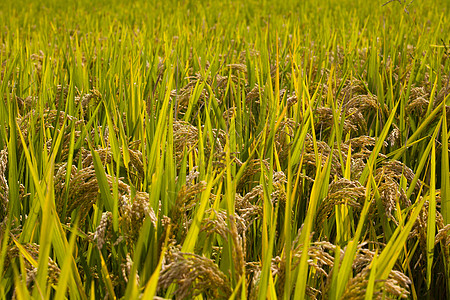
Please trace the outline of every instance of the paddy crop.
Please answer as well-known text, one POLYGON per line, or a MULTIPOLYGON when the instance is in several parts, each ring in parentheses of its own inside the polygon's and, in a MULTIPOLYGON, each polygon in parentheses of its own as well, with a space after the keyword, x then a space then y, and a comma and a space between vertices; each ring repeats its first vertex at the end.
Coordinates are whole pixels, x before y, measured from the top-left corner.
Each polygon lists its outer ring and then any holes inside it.
POLYGON ((87 1, 1 1, 0 7, 0 298, 85 299, 89 298, 158 299, 322 299, 447 298, 450 292, 450 167, 449 162, 450 82, 450 26, 448 1, 292 1, 87 1))

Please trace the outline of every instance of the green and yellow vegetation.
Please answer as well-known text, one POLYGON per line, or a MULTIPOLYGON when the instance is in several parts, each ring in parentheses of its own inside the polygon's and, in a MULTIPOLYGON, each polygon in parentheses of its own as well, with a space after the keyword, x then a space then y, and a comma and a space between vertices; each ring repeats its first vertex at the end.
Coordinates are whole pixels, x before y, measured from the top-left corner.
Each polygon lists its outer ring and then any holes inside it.
POLYGON ((441 299, 450 297, 450 202, 449 141, 450 106, 450 4, 447 0, 412 1, 327 0, 246 1, 228 0, 108 1, 8 0, 0 2, 0 299, 161 299, 165 298, 186 299, 441 299))

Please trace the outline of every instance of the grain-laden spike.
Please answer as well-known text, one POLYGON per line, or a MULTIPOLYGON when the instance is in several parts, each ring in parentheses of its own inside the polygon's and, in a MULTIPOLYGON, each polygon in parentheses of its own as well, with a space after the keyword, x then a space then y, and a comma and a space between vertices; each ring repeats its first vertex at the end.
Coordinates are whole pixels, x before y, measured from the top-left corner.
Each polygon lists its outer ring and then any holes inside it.
MULTIPOLYGON (((42 129, 42 124, 45 129, 54 129, 56 126, 58 134, 67 118, 68 124, 73 123, 75 127, 83 123, 83 121, 76 118, 76 117, 69 115, 62 111, 46 109, 41 116, 36 110, 29 111, 25 116, 17 118, 17 123, 19 124, 20 130, 24 137, 24 141, 29 141, 29 135, 33 136, 42 129), (30 119, 33 119, 35 126, 31 129, 29 125, 30 119)), ((71 126, 66 126, 64 129, 64 135, 61 143, 62 147, 61 154, 61 159, 67 159, 69 149, 71 134, 71 126)), ((19 158, 23 150, 23 146, 19 137, 17 143, 17 155, 19 158)), ((46 142, 46 148, 49 154, 50 152, 52 144, 52 139, 50 138, 44 142, 46 142)), ((82 133, 75 129, 74 134, 76 140, 82 133)))
POLYGON ((192 298, 198 295, 203 294, 212 299, 228 299, 232 292, 229 280, 228 278, 211 259, 191 253, 182 253, 178 248, 171 246, 165 258, 160 274, 158 284, 158 290, 166 289, 172 284, 178 284, 173 296, 177 299, 181 299, 192 298))
POLYGON ((7 149, 4 149, 0 151, 0 224, 6 217, 7 210, 9 199, 9 189, 8 182, 6 176, 6 172, 8 164, 8 153, 7 149))
POLYGON ((238 183, 236 190, 240 192, 242 192, 244 188, 248 185, 252 185, 254 183, 253 179, 254 180, 253 176, 257 174, 261 171, 261 164, 263 164, 266 169, 269 169, 269 163, 268 159, 262 159, 256 158, 258 159, 253 159, 247 162, 247 165, 238 183))
MULTIPOLYGON (((232 254, 233 258, 234 265, 239 276, 243 275, 245 251, 244 247, 245 243, 245 236, 246 226, 243 219, 237 215, 233 216, 227 216, 226 211, 220 211, 218 212, 214 211, 214 215, 212 219, 208 218, 203 220, 202 224, 201 231, 206 233, 208 235, 215 233, 217 234, 227 242, 230 237, 234 246, 233 248, 234 250, 232 254)), ((210 214, 214 210, 209 209, 206 214, 210 214)))
POLYGON ((291 148, 293 143, 293 138, 296 131, 299 126, 300 125, 291 118, 287 118, 281 122, 275 134, 274 140, 279 158, 281 160, 285 160, 289 154, 291 148), (291 142, 287 142, 287 137, 290 137, 291 142))
POLYGON ((247 66, 244 64, 229 64, 226 66, 232 70, 235 70, 239 72, 247 73, 247 66))
POLYGON ((329 218, 329 217, 336 205, 345 204, 352 207, 356 210, 360 210, 362 208, 365 197, 365 187, 360 184, 359 181, 353 181, 343 178, 337 180, 332 182, 329 186, 328 194, 320 204, 317 215, 315 228, 320 228, 324 221, 329 218))
MULTIPOLYGON (((350 107, 345 110, 339 112, 339 123, 344 118, 343 131, 344 136, 349 133, 353 135, 359 134, 367 131, 367 125, 366 120, 363 114, 359 108, 350 107)), ((318 132, 321 136, 328 136, 334 126, 333 110, 328 107, 319 107, 316 109, 316 113, 318 120, 316 125, 315 125, 318 132)))
MULTIPOLYGON (((207 218, 202 220, 202 225, 200 231, 204 232, 208 235, 210 235, 214 233, 219 235, 220 237, 226 241, 228 241, 229 233, 230 235, 230 230, 227 224, 227 220, 226 213, 225 211, 220 211, 218 212, 214 211, 214 218, 207 218)), ((212 210, 213 209, 208 209, 205 214, 211 214, 212 210)))
MULTIPOLYGON (((362 245, 358 246, 359 250, 353 264, 354 273, 358 273, 354 277, 350 279, 343 294, 342 299, 364 299, 369 278, 370 271, 369 267, 376 253, 367 249, 361 248, 362 245)), ((387 280, 375 282, 373 298, 375 299, 383 299, 383 296, 387 296, 388 299, 408 298, 409 294, 409 286, 413 282, 406 275, 399 271, 393 270, 389 273, 387 280)))
POLYGON ((344 102, 343 107, 344 110, 349 110, 350 108, 354 108, 359 110, 360 112, 364 114, 381 112, 387 108, 382 108, 379 103, 376 95, 369 95, 365 94, 367 95, 358 95, 349 99, 348 101, 344 102))
POLYGON ((342 171, 341 164, 339 159, 339 155, 336 149, 332 151, 331 147, 326 143, 322 141, 318 140, 316 142, 318 153, 321 158, 321 166, 318 166, 316 160, 316 156, 314 148, 314 142, 312 137, 310 134, 306 134, 305 142, 302 157, 303 161, 303 165, 305 166, 306 175, 311 178, 315 178, 316 168, 319 167, 324 167, 325 164, 329 156, 331 156, 331 166, 330 179, 332 180, 335 176, 342 177, 342 171))
POLYGON ((260 95, 261 97, 264 93, 264 87, 259 87, 256 83, 255 85, 246 95, 246 104, 248 105, 253 102, 258 103, 260 102, 260 95))
POLYGON ((442 241, 447 247, 449 243, 450 245, 450 239, 448 238, 450 229, 450 224, 447 224, 446 226, 440 229, 436 235, 435 240, 435 246, 440 242, 442 241))
POLYGON ((346 102, 347 103, 353 98, 359 95, 364 95, 368 94, 366 89, 367 83, 357 79, 358 80, 352 79, 348 79, 345 85, 340 94, 343 95, 342 102, 345 107, 346 102))
POLYGON ((120 196, 119 211, 121 216, 120 221, 121 227, 123 228, 123 232, 122 232, 125 237, 127 242, 131 247, 138 240, 142 225, 143 225, 146 218, 149 218, 155 228, 157 227, 157 217, 155 212, 149 204, 149 194, 146 192, 136 192, 133 199, 131 193, 131 189, 128 192, 120 196))
POLYGON ((401 133, 399 127, 393 123, 393 128, 391 132, 386 139, 389 143, 391 147, 395 146, 396 145, 400 145, 401 141, 400 139, 401 137, 401 133))
POLYGON ((96 201, 98 192, 98 184, 94 168, 92 167, 79 170, 74 166, 72 168, 69 180, 69 182, 65 182, 67 169, 66 164, 62 164, 59 168, 55 176, 55 200, 57 211, 61 219, 65 204, 66 208, 66 217, 70 216, 70 215, 74 209, 80 209, 80 222, 82 223, 88 211, 96 201), (66 185, 70 185, 68 189, 66 185))
POLYGON ((200 182, 193 184, 192 183, 183 185, 177 195, 177 198, 175 204, 171 209, 169 214, 172 220, 173 227, 172 232, 180 238, 184 238, 188 230, 189 224, 192 220, 188 220, 188 214, 197 204, 197 199, 198 195, 206 189, 207 183, 204 181, 200 181, 200 182))
MULTIPOLYGON (((128 282, 130 277, 133 264, 134 263, 129 253, 126 256, 126 261, 120 265, 122 273, 122 276, 127 284, 128 282)), ((138 272, 135 273, 137 274, 134 274, 137 286, 138 285, 139 285, 140 278, 138 272)))
MULTIPOLYGON (((22 255, 20 250, 16 245, 12 245, 6 252, 7 256, 4 267, 6 271, 12 264, 16 264, 20 263, 17 260, 19 256, 22 256, 25 268, 26 274, 25 273, 26 281, 26 286, 30 292, 34 287, 35 282, 37 273, 37 269, 22 255)), ((50 256, 48 259, 48 263, 47 282, 50 284, 58 284, 59 279, 61 270, 53 259, 50 256)), ((33 243, 22 244, 23 249, 37 262, 39 258, 40 245, 33 243)), ((17 265, 16 268, 20 268, 17 265)))
POLYGON ((97 241, 97 247, 101 250, 106 241, 110 239, 112 235, 112 213, 110 212, 103 212, 101 218, 99 225, 97 227, 95 233, 94 231, 93 239, 97 241))
MULTIPOLYGON (((66 218, 68 218, 73 211, 79 209, 80 221, 82 223, 87 215, 92 206, 97 200, 98 191, 99 191, 97 178, 92 161, 91 153, 89 151, 81 164, 85 167, 79 170, 76 166, 72 166, 69 178, 69 182, 66 182, 67 162, 58 166, 54 177, 55 187, 55 201, 58 214, 61 218, 65 205, 66 218)), ((128 197, 131 193, 131 187, 119 178, 118 185, 119 196, 124 196, 128 197)), ((103 161, 111 162, 112 159, 111 150, 108 148, 96 150, 103 161)), ((138 154, 134 153, 131 157, 138 155, 132 161, 136 164, 138 170, 143 168, 139 163, 138 154)), ((107 174, 108 183, 112 191, 113 182, 117 179, 107 174)), ((141 195, 137 192, 137 196, 141 195)))
POLYGON ((406 111, 410 114, 417 116, 422 116, 423 114, 426 110, 429 104, 429 100, 423 97, 418 97, 408 103, 407 108, 406 106, 406 111))
POLYGON ((183 121, 177 121, 173 123, 173 132, 174 150, 174 154, 177 162, 180 163, 182 160, 185 151, 189 151, 193 150, 193 151, 197 152, 198 134, 198 129, 194 126, 187 122, 183 121))
MULTIPOLYGON (((410 184, 414 177, 414 172, 404 164, 398 161, 388 161, 390 162, 385 162, 375 170, 374 180, 379 183, 378 190, 385 210, 386 216, 392 220, 397 224, 398 222, 395 218, 392 212, 396 210, 396 202, 398 201, 403 208, 411 206, 411 201, 406 196, 406 191, 400 187, 400 183, 402 176, 406 179, 408 184, 410 184)), ((420 188, 420 180, 419 183, 415 188, 416 190, 420 188)))

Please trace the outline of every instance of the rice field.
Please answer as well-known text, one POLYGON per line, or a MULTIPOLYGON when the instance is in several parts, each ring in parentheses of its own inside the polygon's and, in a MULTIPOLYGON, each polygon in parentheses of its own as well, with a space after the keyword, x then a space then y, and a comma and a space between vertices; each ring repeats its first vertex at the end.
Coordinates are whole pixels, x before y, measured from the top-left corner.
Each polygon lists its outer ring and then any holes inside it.
POLYGON ((450 2, 443 0, 430 1, 296 0, 226 0, 110 1, 4 0, 0 5, 0 299, 435 299, 450 298, 450 180, 449 145, 450 106, 450 2))

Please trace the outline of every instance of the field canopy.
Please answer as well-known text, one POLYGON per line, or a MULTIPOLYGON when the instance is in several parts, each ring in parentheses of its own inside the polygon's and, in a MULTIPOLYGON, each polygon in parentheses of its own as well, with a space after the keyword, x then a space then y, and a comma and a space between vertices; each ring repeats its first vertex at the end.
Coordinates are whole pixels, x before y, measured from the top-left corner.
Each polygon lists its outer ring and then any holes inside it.
POLYGON ((448 1, 285 0, 247 1, 113 1, 3 0, 0 9, 0 299, 161 298, 192 299, 349 299, 448 298, 450 294, 450 187, 449 158, 450 26, 448 1))

